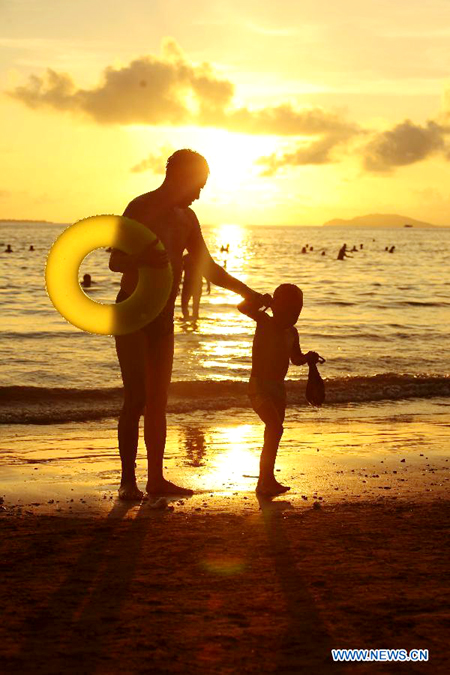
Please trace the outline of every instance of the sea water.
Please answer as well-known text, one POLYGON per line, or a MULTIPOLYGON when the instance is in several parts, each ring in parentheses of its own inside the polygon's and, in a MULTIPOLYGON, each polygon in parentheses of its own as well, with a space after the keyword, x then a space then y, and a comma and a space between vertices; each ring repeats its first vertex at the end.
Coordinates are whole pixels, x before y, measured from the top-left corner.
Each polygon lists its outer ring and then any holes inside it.
MULTIPOLYGON (((450 313, 450 228, 414 229, 254 226, 223 225, 202 227, 205 240, 214 259, 230 273, 257 291, 272 293, 279 283, 296 283, 304 292, 304 307, 297 326, 303 351, 316 350, 327 359, 320 371, 331 386, 376 390, 379 382, 388 389, 390 384, 423 382, 426 396, 447 394, 449 389, 450 343, 448 336, 450 313), (337 260, 337 252, 344 242, 357 251, 344 261, 337 260), (395 246, 393 254, 385 249, 395 246), (308 245, 307 254, 300 252, 308 245)), ((12 388, 20 387, 27 398, 32 392, 60 390, 106 390, 122 386, 113 337, 88 334, 67 323, 53 307, 45 291, 44 275, 46 258, 51 245, 66 226, 61 224, 12 222, 0 224, 0 299, 2 311, 0 334, 0 392, 7 396, 12 388), (5 253, 6 244, 11 244, 13 253, 5 253)), ((242 382, 248 379, 251 366, 251 345, 255 324, 237 311, 239 296, 213 285, 209 296, 205 286, 197 324, 182 321, 179 296, 175 313, 176 341, 173 380, 180 383, 197 383, 229 381, 242 382)), ((108 269, 109 254, 102 248, 87 256, 80 269, 80 278, 88 271, 95 284, 85 291, 96 301, 113 302, 119 287, 121 277, 108 269)), ((306 377, 305 368, 291 367, 287 378, 294 380, 306 377)))

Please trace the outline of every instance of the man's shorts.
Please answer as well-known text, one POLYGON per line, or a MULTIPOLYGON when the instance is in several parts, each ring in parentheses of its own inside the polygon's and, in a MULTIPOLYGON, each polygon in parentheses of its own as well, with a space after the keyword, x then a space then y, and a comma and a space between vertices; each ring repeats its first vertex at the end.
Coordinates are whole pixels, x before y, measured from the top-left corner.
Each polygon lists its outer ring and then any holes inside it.
POLYGON ((266 403, 273 403, 277 408, 286 406, 286 393, 284 381, 264 379, 252 376, 249 381, 248 393, 253 409, 257 412, 260 407, 266 403))
MULTIPOLYGON (((174 326, 173 311, 166 306, 158 316, 152 321, 144 326, 142 329, 150 340, 157 340, 164 337, 173 335, 174 331, 174 326)), ((128 298, 129 296, 126 292, 120 289, 115 302, 120 302, 128 298)))

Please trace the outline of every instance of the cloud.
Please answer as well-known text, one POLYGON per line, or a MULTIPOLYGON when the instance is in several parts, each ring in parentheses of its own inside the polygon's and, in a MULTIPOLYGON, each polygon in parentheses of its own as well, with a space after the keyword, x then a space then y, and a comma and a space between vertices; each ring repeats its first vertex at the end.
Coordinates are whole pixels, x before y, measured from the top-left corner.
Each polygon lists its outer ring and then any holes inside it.
POLYGON ((147 171, 151 171, 157 175, 165 173, 165 167, 167 159, 175 150, 169 146, 165 146, 160 148, 158 152, 149 154, 146 158, 131 168, 131 173, 141 173, 147 171))
POLYGON ((168 39, 163 42, 162 57, 143 56, 120 68, 107 67, 98 86, 91 89, 78 89, 70 75, 48 69, 43 76, 32 75, 24 86, 18 87, 7 93, 31 108, 47 107, 78 113, 83 113, 100 124, 143 124, 154 125, 167 124, 180 125, 192 122, 199 110, 226 106, 230 101, 235 90, 229 81, 216 77, 207 63, 195 66, 188 63, 175 40, 168 39))
POLYGON ((75 86, 70 76, 66 74, 60 74, 51 69, 47 69, 45 77, 41 77, 34 75, 29 76, 27 85, 16 87, 9 95, 21 101, 30 108, 37 108, 43 106, 49 106, 59 110, 70 110, 73 106, 72 102, 76 94, 75 86))
POLYGON ((299 135, 312 135, 341 132, 348 126, 339 114, 318 108, 295 109, 290 105, 281 105, 254 110, 233 107, 234 85, 229 80, 219 77, 208 62, 198 65, 190 64, 175 39, 164 39, 161 56, 143 56, 122 67, 106 67, 98 86, 90 89, 78 88, 70 75, 49 69, 41 76, 31 75, 25 85, 17 87, 7 94, 33 109, 48 107, 61 111, 83 114, 100 124, 188 125, 208 126, 249 134, 299 135))
MULTIPOLYGON (((32 109, 50 108, 56 111, 83 115, 101 125, 130 124, 213 127, 244 134, 295 137, 302 142, 291 150, 257 159, 257 163, 263 167, 263 175, 272 176, 284 167, 311 165, 324 165, 339 161, 354 138, 359 138, 370 133, 354 123, 349 122, 342 113, 317 107, 296 108, 289 104, 279 104, 256 109, 234 106, 234 84, 217 73, 209 63, 191 63, 173 38, 165 38, 160 56, 145 55, 119 67, 108 66, 103 72, 98 85, 88 89, 78 87, 71 75, 48 68, 43 75, 32 74, 25 83, 6 93, 32 109)), ((450 150, 446 143, 446 135, 450 133, 450 94, 447 90, 443 100, 443 108, 437 117, 420 126, 407 120, 385 131, 373 133, 364 146, 354 149, 368 172, 378 173, 419 162, 438 152, 450 161, 450 150)), ((132 173, 150 170, 160 173, 163 162, 163 152, 156 152, 131 168, 132 173)))
POLYGON ((338 114, 318 107, 297 110, 288 104, 273 107, 268 107, 257 110, 251 110, 243 108, 227 111, 216 110, 202 115, 201 122, 206 125, 219 126, 228 130, 250 134, 288 135, 315 135, 332 132, 337 133, 345 133, 349 127, 348 123, 338 114))
POLYGON ((408 165, 421 161, 438 152, 446 152, 445 135, 450 130, 431 120, 423 126, 414 124, 411 120, 407 120, 392 129, 376 134, 367 145, 363 151, 363 162, 366 169, 371 172, 388 172, 397 167, 408 165))
POLYGON ((332 133, 328 133, 309 144, 303 144, 299 146, 291 152, 287 152, 280 155, 274 154, 264 157, 260 157, 256 163, 265 167, 261 174, 262 176, 269 177, 274 175, 281 169, 285 167, 292 167, 310 165, 321 165, 333 163, 339 161, 340 157, 334 152, 337 146, 341 146, 341 150, 352 138, 364 132, 355 125, 343 126, 332 133))

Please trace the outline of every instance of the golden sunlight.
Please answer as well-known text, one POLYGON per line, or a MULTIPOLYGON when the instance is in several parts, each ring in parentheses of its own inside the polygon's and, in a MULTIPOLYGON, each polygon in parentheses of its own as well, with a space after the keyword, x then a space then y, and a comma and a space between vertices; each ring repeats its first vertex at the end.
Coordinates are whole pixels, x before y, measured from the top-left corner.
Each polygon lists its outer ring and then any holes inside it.
POLYGON ((220 444, 229 448, 225 453, 218 455, 214 468, 211 473, 215 479, 221 479, 222 482, 231 481, 236 482, 242 482, 242 487, 247 486, 247 482, 241 481, 244 476, 258 476, 259 448, 257 453, 251 451, 248 446, 248 436, 254 434, 254 426, 250 425, 240 425, 235 427, 222 428, 217 430, 220 440, 220 444))
POLYGON ((196 150, 205 156, 210 168, 210 177, 207 185, 211 192, 218 193, 237 191, 247 184, 253 184, 255 179, 261 170, 254 162, 262 155, 269 154, 275 150, 278 142, 276 138, 234 133, 223 130, 213 129, 203 129, 190 134, 196 150))

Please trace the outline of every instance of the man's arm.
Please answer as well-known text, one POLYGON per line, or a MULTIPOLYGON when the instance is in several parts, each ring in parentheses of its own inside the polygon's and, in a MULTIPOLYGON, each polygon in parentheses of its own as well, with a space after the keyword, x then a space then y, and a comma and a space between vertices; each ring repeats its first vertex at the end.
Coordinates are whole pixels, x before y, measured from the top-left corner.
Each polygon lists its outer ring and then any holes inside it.
MULTIPOLYGON (((112 250, 109 262, 109 270, 123 273, 131 270, 135 270, 141 266, 160 267, 165 267, 168 263, 168 257, 166 251, 156 250, 155 245, 159 242, 156 238, 152 243, 146 246, 141 252, 134 254, 128 254, 118 249, 112 250)), ((132 201, 124 211, 124 216, 139 222, 139 208, 135 206, 132 201)))
POLYGON ((203 237, 198 220, 195 214, 191 209, 187 209, 192 219, 192 231, 187 246, 188 251, 192 254, 203 275, 206 279, 214 284, 232 291, 240 295, 245 298, 249 299, 260 295, 251 289, 243 283, 228 273, 212 259, 203 237))

